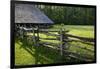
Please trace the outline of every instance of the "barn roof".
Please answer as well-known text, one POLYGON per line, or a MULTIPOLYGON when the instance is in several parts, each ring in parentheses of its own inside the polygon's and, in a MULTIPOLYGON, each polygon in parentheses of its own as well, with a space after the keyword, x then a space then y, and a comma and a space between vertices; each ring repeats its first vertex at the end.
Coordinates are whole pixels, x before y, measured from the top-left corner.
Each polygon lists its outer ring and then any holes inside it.
POLYGON ((40 24, 44 23, 42 24, 46 23, 53 24, 53 21, 49 19, 46 15, 37 8, 33 5, 35 4, 15 4, 15 23, 32 23, 37 24, 40 23, 40 24))

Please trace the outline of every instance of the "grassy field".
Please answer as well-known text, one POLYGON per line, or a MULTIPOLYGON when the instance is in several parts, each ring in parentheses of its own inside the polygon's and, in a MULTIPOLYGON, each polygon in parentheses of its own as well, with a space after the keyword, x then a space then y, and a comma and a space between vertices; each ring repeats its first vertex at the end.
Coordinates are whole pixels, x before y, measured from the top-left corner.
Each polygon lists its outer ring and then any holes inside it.
MULTIPOLYGON (((36 47, 31 44, 33 44, 32 39, 30 39, 27 41, 27 40, 25 37, 23 41, 16 39, 15 46, 15 65, 27 65, 42 64, 46 64, 57 63, 70 62, 75 60, 73 59, 68 58, 70 57, 65 57, 69 60, 63 61, 61 60, 62 58, 59 53, 58 51, 45 47, 41 46, 36 47)), ((67 30, 69 30, 68 34, 71 34, 79 36, 88 37, 94 38, 94 27, 92 26, 81 26, 75 25, 77 26, 73 25, 67 25, 62 27, 65 28, 67 30)), ((89 52, 79 48, 74 47, 78 45, 83 47, 86 48, 87 48, 93 51, 94 50, 94 46, 88 45, 89 44, 85 44, 78 42, 70 42, 68 43, 70 46, 68 50, 78 53, 82 54, 80 55, 88 54, 84 56, 88 57, 87 56, 90 55, 89 57, 91 58, 91 57, 93 58, 94 53, 89 52)), ((45 38, 53 38, 51 37, 56 38, 52 36, 43 35, 45 34, 40 34, 40 37, 45 38)), ((59 43, 59 41, 52 40, 54 41, 46 40, 40 40, 44 42, 59 43)), ((59 26, 54 26, 54 28, 58 28, 59 30, 59 26)), ((31 36, 29 37, 31 38, 31 36)))
MULTIPOLYGON (((69 30, 68 34, 71 34, 84 37, 90 37, 94 38, 94 26, 89 26, 81 25, 83 26, 79 25, 66 25, 62 27, 66 30, 69 30)), ((55 24, 54 28, 58 28, 58 30, 60 26, 58 25, 56 26, 55 24)))

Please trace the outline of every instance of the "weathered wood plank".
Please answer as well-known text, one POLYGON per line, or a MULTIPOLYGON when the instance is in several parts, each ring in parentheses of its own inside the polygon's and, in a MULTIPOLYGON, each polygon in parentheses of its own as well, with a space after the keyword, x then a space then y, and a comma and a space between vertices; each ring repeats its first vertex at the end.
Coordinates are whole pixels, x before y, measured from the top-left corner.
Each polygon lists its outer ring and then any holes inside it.
POLYGON ((49 36, 61 36, 59 34, 55 34, 49 33, 43 33, 49 36))
POLYGON ((59 40, 56 38, 41 38, 39 39, 48 40, 59 40))
MULTIPOLYGON (((88 61, 92 61, 93 59, 92 58, 88 58, 81 55, 77 53, 71 52, 72 51, 62 50, 66 53, 63 54, 67 57, 70 57, 75 58, 79 60, 88 61)), ((55 47, 48 45, 43 44, 43 46, 54 49, 55 50, 61 51, 60 50, 60 48, 56 47, 55 47)))
POLYGON ((86 41, 90 42, 94 42, 96 40, 94 38, 90 38, 77 36, 69 34, 65 34, 65 37, 71 37, 75 38, 86 41))
POLYGON ((85 44, 92 45, 93 47, 94 43, 95 42, 90 42, 79 40, 71 39, 67 39, 69 40, 64 39, 65 41, 66 43, 66 41, 69 42, 80 42, 85 44))
POLYGON ((59 43, 55 43, 49 42, 41 42, 41 40, 39 44, 42 44, 54 46, 59 46, 59 43))

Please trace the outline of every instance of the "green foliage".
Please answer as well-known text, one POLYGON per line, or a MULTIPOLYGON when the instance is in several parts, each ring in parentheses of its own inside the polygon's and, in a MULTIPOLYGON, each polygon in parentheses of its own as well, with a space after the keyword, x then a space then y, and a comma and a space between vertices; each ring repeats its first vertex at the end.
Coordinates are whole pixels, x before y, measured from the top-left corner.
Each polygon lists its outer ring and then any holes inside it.
POLYGON ((67 25, 94 25, 95 23, 95 9, 93 8, 80 7, 76 7, 62 6, 47 5, 39 5, 42 6, 37 8, 41 9, 52 21, 53 19, 54 23, 59 24, 59 23, 63 23, 67 25))

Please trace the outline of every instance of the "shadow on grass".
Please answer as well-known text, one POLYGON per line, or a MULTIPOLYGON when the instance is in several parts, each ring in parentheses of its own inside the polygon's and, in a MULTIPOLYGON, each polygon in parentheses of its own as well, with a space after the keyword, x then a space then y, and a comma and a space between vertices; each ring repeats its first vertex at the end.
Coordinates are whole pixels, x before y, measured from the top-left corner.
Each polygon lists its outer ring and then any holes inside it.
MULTIPOLYGON (((21 42, 22 43, 20 47, 21 48, 25 49, 29 54, 35 58, 35 62, 32 64, 49 64, 62 63, 69 63, 67 64, 71 63, 69 64, 74 63, 80 63, 83 61, 80 61, 74 58, 68 57, 63 57, 60 55, 60 51, 52 49, 53 48, 49 48, 45 46, 41 45, 37 46, 33 45, 32 40, 27 40, 27 37, 24 37, 24 40, 19 40, 21 41, 17 40, 16 41, 17 43, 21 42), (65 58, 67 59, 62 59, 65 58)), ((77 56, 77 58, 78 58, 78 57, 77 56)), ((26 57, 26 59, 27 59, 27 58, 26 57)))
MULTIPOLYGON (((21 41, 22 43, 20 47, 21 48, 25 49, 26 51, 34 57, 35 57, 35 64, 46 64, 59 63, 63 63, 66 61, 63 61, 61 55, 60 56, 59 51, 55 50, 52 49, 45 46, 33 46, 25 37, 24 40, 21 41), (29 43, 30 43, 30 44, 29 45, 29 43)), ((18 41, 17 40, 17 42, 18 42, 18 41)), ((26 59, 27 59, 27 58, 26 57, 26 59)))

